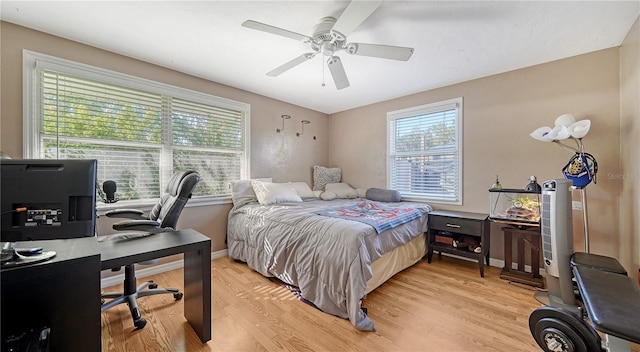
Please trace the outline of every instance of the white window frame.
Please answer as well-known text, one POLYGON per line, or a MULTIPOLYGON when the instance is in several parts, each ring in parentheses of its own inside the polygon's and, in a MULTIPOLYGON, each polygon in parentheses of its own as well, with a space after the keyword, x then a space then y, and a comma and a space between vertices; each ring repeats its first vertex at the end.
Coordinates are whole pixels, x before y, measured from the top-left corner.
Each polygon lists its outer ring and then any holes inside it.
MULTIPOLYGON (((437 203, 452 205, 462 205, 463 193, 463 137, 462 133, 463 129, 463 97, 452 99, 399 110, 393 111, 387 113, 387 146, 386 150, 387 154, 387 188, 393 188, 393 161, 396 156, 394 134, 395 130, 395 121, 402 118, 412 117, 454 109, 457 111, 456 120, 456 128, 457 168, 458 178, 456 186, 456 199, 449 200, 424 194, 422 195, 408 194, 401 192, 403 199, 411 201, 437 203)), ((426 152, 424 155, 437 155, 426 152)))
MULTIPOLYGON (((117 85, 170 96, 196 102, 244 112, 245 122, 243 127, 244 141, 244 152, 241 158, 241 178, 249 178, 250 171, 250 104, 223 98, 134 76, 31 51, 23 49, 23 158, 39 158, 40 144, 39 132, 42 119, 40 115, 40 101, 37 97, 38 91, 38 75, 36 71, 39 68, 49 69, 110 84, 117 85)), ((198 205, 222 204, 231 202, 231 195, 227 196, 206 196, 194 197, 188 204, 192 206, 198 205)), ((110 208, 126 206, 138 206, 142 208, 150 208, 153 204, 141 200, 115 203, 111 205, 99 205, 98 210, 106 210, 110 208)), ((161 189, 171 175, 171 172, 165 171, 160 175, 161 189)), ((161 163, 167 162, 163 156, 161 163)))

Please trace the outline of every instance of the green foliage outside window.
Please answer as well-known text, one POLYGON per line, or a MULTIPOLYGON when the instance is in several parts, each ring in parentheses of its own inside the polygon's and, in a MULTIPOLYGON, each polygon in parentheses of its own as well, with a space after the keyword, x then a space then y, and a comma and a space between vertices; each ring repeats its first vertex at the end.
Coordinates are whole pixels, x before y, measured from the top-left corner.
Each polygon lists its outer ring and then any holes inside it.
POLYGON ((193 195, 229 195, 229 181, 241 178, 241 171, 244 153, 244 113, 214 106, 94 81, 57 72, 42 70, 40 77, 40 105, 42 117, 40 131, 40 155, 45 158, 84 158, 98 160, 98 181, 115 180, 118 186, 117 195, 122 200, 150 199, 158 198, 165 185, 160 186, 161 160, 172 159, 172 171, 194 169, 200 173, 201 179, 193 195))

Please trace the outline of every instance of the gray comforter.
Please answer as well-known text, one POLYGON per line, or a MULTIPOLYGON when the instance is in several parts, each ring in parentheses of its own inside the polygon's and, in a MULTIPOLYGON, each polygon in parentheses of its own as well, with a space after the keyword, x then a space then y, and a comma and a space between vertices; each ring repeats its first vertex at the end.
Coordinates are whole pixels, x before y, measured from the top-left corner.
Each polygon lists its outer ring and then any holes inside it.
POLYGON ((246 262, 253 269, 267 277, 275 277, 289 284, 299 287, 303 296, 323 311, 344 318, 348 318, 357 329, 374 332, 375 326, 360 307, 368 281, 372 276, 371 263, 393 249, 406 243, 425 232, 427 228, 427 214, 431 209, 430 205, 419 203, 385 203, 389 206, 415 206, 422 212, 423 216, 412 221, 378 234, 372 226, 359 222, 315 215, 314 211, 354 204, 362 199, 337 199, 332 201, 312 200, 301 203, 285 203, 264 206, 257 203, 252 203, 233 208, 229 215, 227 239, 229 257, 246 262))

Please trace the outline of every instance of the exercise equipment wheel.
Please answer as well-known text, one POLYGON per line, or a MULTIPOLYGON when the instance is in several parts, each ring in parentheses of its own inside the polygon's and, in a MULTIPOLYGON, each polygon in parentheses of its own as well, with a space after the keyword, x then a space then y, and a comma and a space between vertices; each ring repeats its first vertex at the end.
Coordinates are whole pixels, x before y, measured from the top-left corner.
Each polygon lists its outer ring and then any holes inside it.
POLYGON ((602 342, 600 337, 595 330, 589 324, 566 309, 550 306, 543 306, 533 311, 530 316, 529 321, 529 327, 533 337, 542 350, 546 352, 602 352, 602 342))

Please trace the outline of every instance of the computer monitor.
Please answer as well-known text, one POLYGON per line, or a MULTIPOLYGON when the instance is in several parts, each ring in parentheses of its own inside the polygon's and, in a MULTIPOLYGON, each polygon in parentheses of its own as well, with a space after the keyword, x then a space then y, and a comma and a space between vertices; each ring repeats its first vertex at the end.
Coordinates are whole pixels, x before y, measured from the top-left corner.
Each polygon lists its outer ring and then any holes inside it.
POLYGON ((97 160, 71 159, 60 160, 42 159, 0 159, 1 237, 1 242, 13 242, 18 241, 75 238, 95 235, 96 213, 96 186, 97 160))

